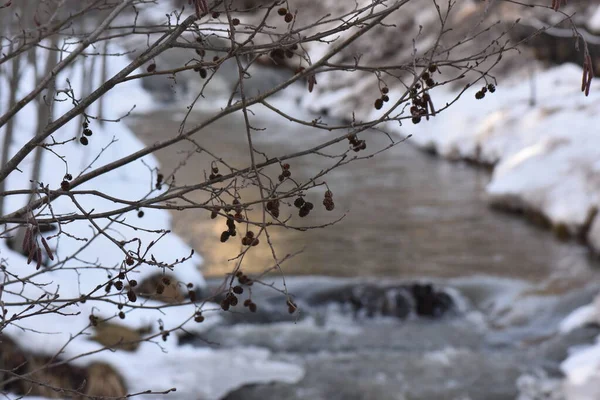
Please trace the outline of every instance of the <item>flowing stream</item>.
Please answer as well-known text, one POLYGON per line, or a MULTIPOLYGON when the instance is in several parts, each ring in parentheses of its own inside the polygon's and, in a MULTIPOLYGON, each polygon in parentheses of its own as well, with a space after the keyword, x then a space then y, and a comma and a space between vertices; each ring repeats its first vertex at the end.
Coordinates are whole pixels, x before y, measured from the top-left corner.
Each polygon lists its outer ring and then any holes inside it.
MULTIPOLYGON (((272 349, 275 357, 305 366, 305 379, 294 385, 276 384, 245 387, 229 395, 226 399, 340 399, 471 399, 475 400, 514 399, 517 395, 517 378, 526 373, 560 378, 559 364, 571 345, 589 342, 598 332, 596 328, 583 329, 564 337, 555 333, 562 318, 575 308, 590 301, 600 286, 594 262, 590 260, 583 245, 559 242, 551 234, 511 215, 493 211, 486 205, 484 189, 490 173, 462 163, 451 163, 419 151, 406 142, 369 159, 357 161, 331 172, 326 179, 334 195, 336 209, 329 214, 321 206, 323 188, 307 195, 316 208, 302 223, 309 225, 344 217, 341 222, 327 228, 308 231, 273 229, 272 238, 280 255, 303 251, 283 265, 289 291, 294 294, 301 312, 289 316, 283 295, 255 286, 253 296, 260 309, 255 315, 241 310, 227 314, 225 323, 210 330, 197 346, 257 346, 272 349), (451 307, 437 309, 433 317, 421 314, 417 292, 424 290, 451 299, 451 307)), ((204 257, 203 271, 210 285, 218 286, 235 264, 227 260, 239 251, 239 241, 218 242, 225 225, 221 218, 212 220, 204 210, 173 213, 173 229, 204 257)), ((273 156, 309 148, 334 134, 294 124, 258 108, 250 118, 256 130, 252 135, 256 148, 273 156)), ((194 137, 199 143, 238 167, 249 165, 245 126, 239 114, 218 121, 194 137)), ((165 174, 177 169, 177 184, 191 183, 210 173, 210 158, 204 153, 193 153, 194 143, 186 142, 156 153, 165 174), (184 165, 179 161, 190 153, 184 165)), ((129 125, 147 145, 177 134, 184 105, 130 118, 129 125)), ((292 177, 305 178, 331 165, 330 158, 313 155, 290 161, 292 177)), ((271 250, 263 243, 252 250, 243 262, 245 273, 258 273, 272 265, 271 250)), ((389 137, 374 130, 363 135, 370 151, 389 145, 389 137)), ((191 128, 210 114, 195 110, 185 125, 191 128)), ((293 206, 282 208, 282 215, 298 212, 293 206)), ((281 287, 279 272, 268 278, 281 287)), ((276 180, 279 166, 267 171, 276 180)), ((282 106, 291 107, 289 99, 282 106)))

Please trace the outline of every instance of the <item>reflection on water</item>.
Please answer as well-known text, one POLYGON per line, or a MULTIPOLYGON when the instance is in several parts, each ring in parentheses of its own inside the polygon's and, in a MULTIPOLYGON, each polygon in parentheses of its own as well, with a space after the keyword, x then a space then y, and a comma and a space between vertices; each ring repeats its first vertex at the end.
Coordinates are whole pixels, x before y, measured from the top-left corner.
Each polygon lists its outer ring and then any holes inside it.
MULTIPOLYGON (((280 257, 305 249, 301 254, 284 264, 285 274, 348 276, 391 276, 400 277, 423 276, 451 277, 478 274, 535 280, 568 275, 584 281, 590 270, 585 248, 571 243, 559 243, 550 234, 541 232, 517 218, 490 211, 482 197, 489 175, 483 170, 430 157, 404 143, 368 160, 358 161, 329 173, 326 181, 333 191, 336 207, 330 214, 321 208, 323 189, 308 194, 307 198, 316 205, 309 218, 299 219, 295 207, 281 206, 281 217, 293 214, 292 225, 314 225, 345 216, 338 225, 307 232, 270 228, 271 237, 280 257)), ((203 270, 206 276, 219 276, 232 270, 236 260, 230 260, 241 248, 238 239, 221 244, 218 237, 225 228, 224 219, 211 220, 207 211, 174 212, 174 229, 206 258, 203 270)), ((285 119, 256 111, 251 120, 253 127, 266 129, 252 132, 256 148, 272 156, 308 148, 333 134, 291 124, 285 119)), ((239 167, 249 165, 245 128, 241 116, 235 115, 215 123, 195 137, 203 146, 239 167)), ((145 115, 129 122, 141 139, 148 143, 177 134, 181 118, 174 118, 171 110, 145 115)), ((202 153, 191 156, 177 173, 177 184, 197 182, 210 169, 210 157, 202 153)), ((313 155, 291 161, 292 177, 305 178, 331 165, 331 159, 313 155)), ((259 272, 273 265, 271 251, 263 240, 244 257, 244 270, 259 272)), ((192 144, 185 142, 157 153, 164 172, 168 173, 178 166, 183 152, 193 150, 192 144)), ((371 151, 384 147, 390 142, 386 135, 373 131, 362 135, 371 151)), ((189 126, 205 119, 207 115, 191 113, 189 126)), ((244 200, 255 198, 257 189, 249 189, 241 194, 244 200)), ((275 179, 280 172, 277 165, 267 172, 275 179)), ((190 200, 205 200, 204 194, 190 200)))

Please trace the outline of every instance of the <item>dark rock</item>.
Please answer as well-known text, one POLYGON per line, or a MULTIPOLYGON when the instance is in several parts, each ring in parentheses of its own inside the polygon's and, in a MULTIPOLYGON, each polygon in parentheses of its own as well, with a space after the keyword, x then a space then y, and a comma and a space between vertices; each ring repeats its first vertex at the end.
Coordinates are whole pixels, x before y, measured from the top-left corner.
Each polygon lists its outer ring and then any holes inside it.
POLYGON ((395 317, 402 319, 406 318, 411 312, 419 316, 439 318, 455 308, 454 301, 450 295, 443 291, 435 288, 430 284, 415 283, 390 286, 383 286, 372 284, 349 285, 317 293, 308 299, 309 305, 317 307, 333 303, 341 304, 349 307, 355 316, 363 315, 369 318, 377 316, 395 317))

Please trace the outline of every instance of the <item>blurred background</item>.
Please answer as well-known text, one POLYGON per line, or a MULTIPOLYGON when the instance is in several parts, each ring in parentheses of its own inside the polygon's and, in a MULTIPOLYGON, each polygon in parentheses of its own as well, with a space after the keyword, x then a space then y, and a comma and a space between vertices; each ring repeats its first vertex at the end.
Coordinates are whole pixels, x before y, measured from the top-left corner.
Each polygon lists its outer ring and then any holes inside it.
MULTIPOLYGON (((592 302, 599 289, 598 263, 593 255, 600 244, 600 226, 595 218, 600 191, 600 138, 596 121, 600 97, 595 82, 588 98, 580 92, 584 45, 573 37, 572 21, 586 40, 597 71, 600 66, 600 1, 571 1, 563 10, 572 20, 549 10, 531 12, 502 1, 467 1, 455 3, 448 43, 478 29, 484 31, 462 50, 465 54, 486 46, 495 36, 517 43, 550 23, 555 27, 539 32, 515 51, 507 52, 494 72, 496 91, 477 101, 473 87, 448 111, 420 125, 385 126, 398 138, 414 135, 405 143, 365 160, 334 170, 326 180, 334 193, 339 224, 307 232, 282 229, 271 234, 281 255, 298 253, 282 271, 302 310, 300 317, 286 315, 282 297, 265 291, 259 316, 228 315, 228 324, 207 332, 208 339, 222 346, 249 345, 269 348, 282 360, 303 364, 307 373, 299 383, 246 386, 226 397, 233 399, 600 399, 598 366, 585 363, 588 375, 574 372, 565 362, 572 347, 592 344, 599 331, 593 317, 578 321, 576 329, 563 321, 573 310, 592 302)), ((353 111, 362 119, 372 115, 377 86, 372 76, 339 72, 321 81, 310 95, 301 84, 272 101, 279 107, 309 120, 319 117, 332 122, 349 120, 353 111)), ((360 53, 362 60, 386 65, 409 61, 414 47, 426 46, 439 28, 434 7, 413 1, 397 13, 393 29, 378 28, 343 53, 342 57, 360 53)), ((129 119, 129 127, 148 145, 179 129, 183 106, 197 90, 202 81, 193 72, 173 82, 155 76, 143 82, 161 103, 163 109, 129 119)), ((230 257, 238 252, 236 243, 218 243, 223 221, 213 220, 204 212, 173 213, 173 229, 204 256, 203 272, 216 287, 235 264, 230 257)), ((294 124, 263 108, 255 107, 251 122, 262 129, 253 134, 255 146, 267 154, 284 153, 318 144, 325 136, 321 131, 294 124)), ((244 122, 240 113, 219 121, 201 136, 218 153, 242 165, 248 164, 244 122)), ((179 167, 179 157, 187 149, 182 145, 156 153, 163 170, 178 168, 178 183, 193 182, 211 160, 199 153, 179 167)), ((293 74, 294 62, 267 62, 252 67, 247 89, 260 94, 293 74)), ((259 273, 272 264, 271 249, 260 245, 246 256, 244 271, 259 273)), ((322 157, 310 156, 292 162, 293 175, 306 179, 329 165, 322 157)), ((237 77, 236 65, 225 66, 208 87, 215 96, 228 94, 237 77)), ((342 7, 333 2, 298 1, 299 21, 342 7)), ((384 148, 390 139, 375 130, 366 135, 370 150, 384 148)), ((463 87, 456 83, 431 94, 441 105, 463 87)), ((212 110, 199 103, 186 122, 191 126, 204 120, 212 110)), ((307 225, 314 223, 332 214, 319 210, 308 217, 307 225)), ((179 60, 175 52, 156 62, 174 66, 179 60)), ((241 21, 255 22, 258 16, 244 13, 241 21)), ((237 6, 250 9, 261 2, 247 1, 237 6)), ((280 271, 267 278, 281 285, 280 271)))

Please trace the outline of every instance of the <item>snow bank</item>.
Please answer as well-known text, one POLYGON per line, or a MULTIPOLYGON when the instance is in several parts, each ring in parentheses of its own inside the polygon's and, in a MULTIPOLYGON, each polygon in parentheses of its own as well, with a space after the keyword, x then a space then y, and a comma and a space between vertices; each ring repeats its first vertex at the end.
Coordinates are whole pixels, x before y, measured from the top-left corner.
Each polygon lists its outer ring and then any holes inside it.
MULTIPOLYGON (((535 106, 530 105, 530 81, 521 75, 511 82, 501 82, 497 92, 477 101, 472 94, 480 88, 469 90, 455 107, 425 123, 403 127, 402 132, 414 134, 413 142, 424 147, 433 147, 443 157, 470 159, 495 165, 494 173, 487 189, 490 201, 514 208, 535 210, 543 214, 554 224, 565 224, 573 234, 582 229, 598 204, 600 192, 599 178, 600 128, 594 121, 600 107, 600 84, 594 83, 590 97, 586 98, 580 93, 581 69, 574 65, 564 65, 540 73, 534 77, 536 89, 535 106)), ((600 230, 593 226, 588 239, 595 248, 600 250, 600 230)), ((435 102, 445 104, 453 95, 444 92, 439 95, 433 91, 435 102)))
MULTIPOLYGON (((567 400, 595 400, 600 398, 600 360, 600 337, 598 337, 595 343, 589 346, 571 349, 571 352, 567 359, 561 364, 561 368, 565 375, 564 390, 567 400)), ((600 294, 592 304, 581 307, 575 310, 563 320, 560 327, 560 331, 564 333, 589 324, 600 324, 600 294)))
MULTIPOLYGON (((62 309, 64 315, 52 314, 35 315, 8 326, 3 331, 27 351, 51 355, 60 352, 60 358, 67 359, 86 353, 92 353, 73 362, 79 366, 101 361, 111 364, 125 379, 130 392, 149 390, 162 391, 175 387, 178 391, 171 396, 178 399, 219 399, 228 392, 244 384, 274 381, 296 382, 303 376, 303 369, 297 366, 269 360, 270 354, 267 350, 252 348, 216 350, 179 345, 177 335, 170 335, 167 341, 155 340, 143 342, 135 352, 100 351, 103 346, 88 338, 93 334, 88 317, 92 314, 115 321, 134 329, 150 326, 153 334, 158 333, 159 319, 167 330, 182 324, 186 331, 199 333, 220 321, 219 315, 211 311, 219 308, 215 305, 204 304, 203 309, 206 319, 202 324, 195 323, 192 318, 197 309, 191 304, 169 308, 165 311, 124 307, 125 320, 115 318, 119 310, 114 304, 89 300, 62 309)), ((102 236, 95 236, 95 229, 86 221, 76 221, 63 227, 68 234, 48 241, 55 250, 57 260, 65 262, 63 266, 30 279, 42 285, 46 293, 59 293, 61 298, 76 298, 93 290, 107 279, 108 270, 89 266, 94 263, 111 268, 121 265, 125 255, 111 241, 102 236)), ((90 127, 93 131, 88 147, 74 141, 53 149, 68 162, 68 172, 62 159, 48 152, 44 155, 41 182, 53 189, 57 188, 67 172, 75 177, 87 170, 91 161, 98 156, 91 168, 96 168, 144 147, 122 122, 101 124, 92 120, 90 127)), ((106 220, 97 220, 102 228, 109 228, 112 236, 118 239, 138 238, 143 250, 154 241, 150 251, 158 260, 170 263, 189 254, 192 249, 174 234, 134 229, 127 225, 156 230, 168 230, 171 218, 166 210, 147 209, 143 218, 139 218, 136 211, 123 215, 120 224, 106 220)), ((150 171, 159 166, 154 156, 147 156, 122 169, 103 175, 77 188, 94 190, 132 200, 142 199, 153 190, 155 176, 150 171)), ((151 98, 141 89, 135 80, 117 87, 104 96, 106 119, 116 119, 123 116, 135 105, 138 110, 150 110, 153 106, 151 98)), ((11 148, 11 154, 35 132, 36 106, 32 103, 17 115, 15 142, 11 148)), ((24 257, 8 248, 4 241, 0 241, 0 256, 8 271, 18 277, 25 277, 35 273, 35 263, 27 266, 24 257)), ((201 256, 195 255, 188 260, 175 266, 171 273, 184 284, 189 282, 198 287, 205 285, 198 267, 202 261, 201 256)), ((82 70, 99 71, 99 66, 92 68, 90 58, 85 64, 79 63, 57 77, 57 88, 65 88, 69 79, 76 96, 81 96, 83 89, 82 70)), ((6 304, 22 302, 24 298, 35 299, 45 293, 33 285, 12 284, 5 287, 1 300, 6 304)), ((28 189, 33 157, 28 157, 19 166, 22 172, 12 173, 7 180, 8 189, 28 189)), ((114 208, 113 203, 91 195, 77 197, 85 211, 101 212, 114 208)), ((82 128, 77 117, 53 135, 55 141, 72 139, 82 128)), ((51 204, 54 213, 80 212, 68 198, 60 198, 51 204)), ((143 264, 128 277, 139 281, 163 270, 143 264)), ((26 93, 35 81, 31 66, 23 66, 24 79, 18 95, 26 93)), ((108 64, 110 76, 125 66, 128 59, 114 56, 108 64)), ((9 196, 6 203, 7 213, 25 205, 25 197, 9 196)), ((61 101, 56 102, 55 115, 61 115, 72 107, 71 100, 60 94, 61 101)), ((25 306, 8 305, 8 316, 23 311, 25 306)), ((158 301, 139 299, 137 303, 151 307, 160 305, 158 301)), ((97 104, 85 110, 88 114, 96 115, 97 104)), ((99 73, 94 73, 93 88, 99 85, 99 73)), ((126 297, 121 294, 112 298, 126 304, 126 297)), ((6 91, 2 91, 1 103, 6 110, 6 91)), ((108 53, 117 53, 120 49, 113 46, 108 53)), ((41 309, 37 306, 27 312, 34 313, 41 309)))

